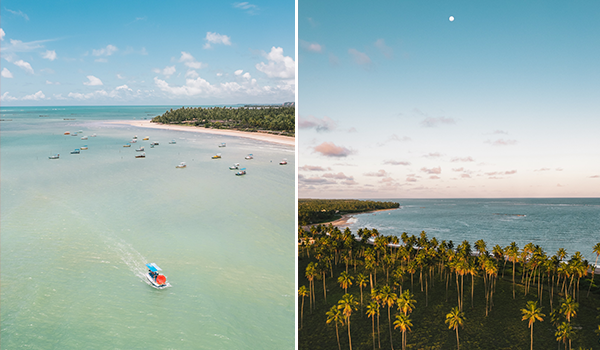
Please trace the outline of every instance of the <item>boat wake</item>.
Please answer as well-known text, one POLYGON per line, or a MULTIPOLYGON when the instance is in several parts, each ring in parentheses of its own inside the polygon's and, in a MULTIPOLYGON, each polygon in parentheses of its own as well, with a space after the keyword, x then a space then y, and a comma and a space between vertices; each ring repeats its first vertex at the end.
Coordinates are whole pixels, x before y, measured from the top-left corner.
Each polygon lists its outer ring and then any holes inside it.
MULTIPOLYGON (((147 259, 130 244, 119 238, 113 237, 106 237, 106 242, 118 255, 127 266, 131 272, 143 282, 151 286, 153 285, 146 279, 147 270, 145 264, 147 263, 147 259)), ((170 283, 167 283, 166 288, 171 287, 170 283)))

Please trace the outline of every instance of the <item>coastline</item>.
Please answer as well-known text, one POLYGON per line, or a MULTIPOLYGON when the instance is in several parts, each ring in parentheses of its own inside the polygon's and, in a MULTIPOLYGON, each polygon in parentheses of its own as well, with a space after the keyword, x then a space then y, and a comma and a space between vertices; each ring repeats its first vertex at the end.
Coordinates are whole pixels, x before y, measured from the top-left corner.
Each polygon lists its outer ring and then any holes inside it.
MULTIPOLYGON (((339 228, 346 227, 350 225, 348 221, 356 215, 362 214, 366 214, 384 211, 386 211, 397 210, 401 208, 393 208, 389 209, 382 209, 376 210, 357 213, 344 214, 343 213, 342 218, 332 221, 323 223, 320 224, 323 225, 327 225, 331 224, 339 228)), ((310 225, 308 226, 312 226, 314 225, 310 225)))
POLYGON ((178 125, 161 124, 153 123, 149 120, 120 120, 118 121, 106 121, 106 123, 113 124, 123 124, 137 127, 158 129, 204 133, 219 135, 234 136, 248 138, 268 142, 281 144, 289 146, 295 146, 295 138, 286 136, 258 133, 245 132, 234 130, 229 130, 211 129, 199 127, 178 125))

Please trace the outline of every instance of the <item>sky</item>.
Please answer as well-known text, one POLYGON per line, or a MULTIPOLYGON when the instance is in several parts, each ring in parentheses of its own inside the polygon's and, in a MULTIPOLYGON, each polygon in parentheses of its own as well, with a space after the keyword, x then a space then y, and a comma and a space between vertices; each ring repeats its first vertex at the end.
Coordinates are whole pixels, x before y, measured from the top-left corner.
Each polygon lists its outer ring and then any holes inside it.
POLYGON ((299 176, 298 192, 300 198, 505 198, 528 197, 600 197, 600 2, 596 1, 396 1, 337 3, 312 0, 301 0, 298 6, 298 132, 299 176))
POLYGON ((0 93, 2 106, 105 105, 183 105, 261 103, 281 103, 295 100, 295 1, 264 0, 249 2, 205 1, 77 1, 73 0, 31 1, 3 0, 0 6, 0 72, 0 93))

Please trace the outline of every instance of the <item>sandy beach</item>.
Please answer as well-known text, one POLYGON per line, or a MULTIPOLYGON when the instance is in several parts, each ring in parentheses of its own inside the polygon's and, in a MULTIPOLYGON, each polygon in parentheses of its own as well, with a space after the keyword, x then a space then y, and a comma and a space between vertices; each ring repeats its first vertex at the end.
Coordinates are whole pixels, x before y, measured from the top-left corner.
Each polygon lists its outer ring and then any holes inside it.
POLYGON ((106 123, 115 124, 124 124, 133 126, 146 128, 161 129, 193 132, 242 137, 268 142, 276 143, 291 146, 295 146, 295 138, 292 137, 275 135, 262 133, 244 132, 233 130, 222 130, 199 127, 179 125, 173 125, 153 123, 149 120, 123 120, 119 121, 111 121, 106 123))
POLYGON ((334 226, 341 228, 346 227, 350 225, 348 222, 354 215, 363 214, 375 213, 378 212, 394 210, 398 210, 400 208, 394 208, 390 209, 383 209, 365 212, 358 213, 344 214, 341 218, 334 221, 323 223, 320 224, 323 225, 327 225, 331 224, 334 226))

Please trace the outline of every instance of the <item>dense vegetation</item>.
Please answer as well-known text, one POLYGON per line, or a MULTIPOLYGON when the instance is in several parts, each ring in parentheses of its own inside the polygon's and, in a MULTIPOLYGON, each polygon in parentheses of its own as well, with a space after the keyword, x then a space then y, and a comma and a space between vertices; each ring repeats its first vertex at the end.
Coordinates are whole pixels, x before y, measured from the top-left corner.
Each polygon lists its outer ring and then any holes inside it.
POLYGON ((335 220, 340 217, 342 213, 356 213, 384 209, 388 209, 399 208, 400 204, 393 202, 386 202, 362 200, 343 200, 321 199, 298 199, 298 218, 300 225, 307 225, 313 223, 318 223, 335 220))
MULTIPOLYGON (((335 226, 311 226, 309 231, 299 228, 299 280, 298 339, 299 349, 457 349, 561 349, 589 349, 598 347, 600 339, 600 278, 591 273, 590 264, 576 251, 570 258, 562 247, 553 257, 531 243, 520 249, 514 242, 504 248, 496 245, 490 251, 483 240, 476 241, 473 249, 467 240, 455 247, 453 243, 430 238, 423 232, 417 237, 403 233, 400 237, 380 235, 377 230, 359 229, 355 237, 349 229, 342 232, 335 226)), ((596 263, 600 250, 599 242, 594 248, 596 263)))
POLYGON ((184 107, 174 110, 172 109, 163 114, 152 119, 152 122, 168 124, 183 124, 208 128, 225 129, 233 129, 242 131, 275 133, 283 135, 294 136, 295 130, 295 107, 277 106, 266 107, 242 107, 238 108, 230 107, 214 107, 210 108, 192 107, 184 107))

